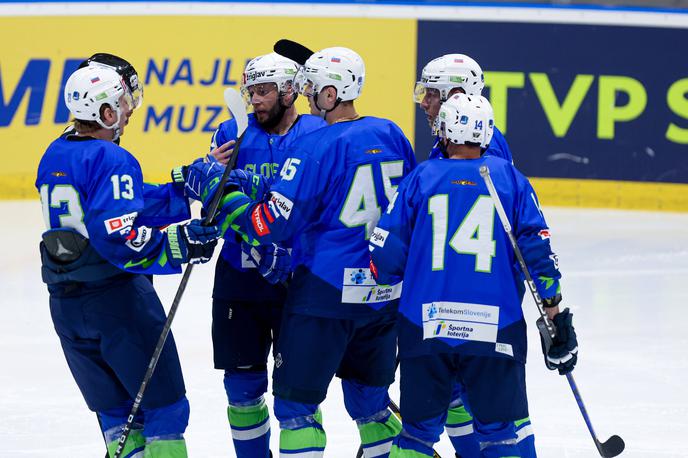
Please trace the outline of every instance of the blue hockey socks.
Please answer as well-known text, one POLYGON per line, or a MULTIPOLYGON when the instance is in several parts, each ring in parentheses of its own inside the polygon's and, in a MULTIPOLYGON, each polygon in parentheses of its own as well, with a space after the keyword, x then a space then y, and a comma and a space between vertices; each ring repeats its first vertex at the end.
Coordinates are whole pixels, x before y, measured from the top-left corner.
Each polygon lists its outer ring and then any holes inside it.
POLYGON ((537 454, 535 449, 534 432, 529 417, 525 418, 514 422, 517 437, 518 447, 522 458, 536 458, 537 454))
MULTIPOLYGON (((143 426, 135 422, 124 449, 122 457, 127 458, 141 457, 148 458, 187 458, 186 446, 183 434, 188 424, 189 414, 189 404, 187 399, 184 395, 180 400, 167 406, 153 409, 143 409, 143 426)), ((133 403, 129 402, 124 405, 106 411, 98 412, 110 456, 113 456, 118 446, 118 440, 127 421, 127 417, 133 403)))
POLYGON ((387 457, 391 448, 393 439, 398 435, 401 429, 401 423, 388 409, 390 401, 388 394, 388 387, 376 387, 364 385, 350 380, 342 380, 342 387, 344 396, 345 406, 351 418, 355 420, 358 427, 365 458, 382 457, 387 457))
POLYGON ((452 400, 447 413, 447 420, 445 425, 445 429, 454 448, 458 455, 462 458, 480 458, 480 447, 474 432, 473 423, 473 418, 467 410, 460 398, 452 400))
POLYGON ((446 413, 436 417, 419 422, 412 422, 404 421, 402 431, 394 440, 390 454, 390 458, 411 458, 434 457, 433 445, 439 440, 444 425, 446 421, 446 413))
POLYGON ((237 369, 225 371, 224 383, 229 402, 227 414, 231 430, 232 438, 237 458, 266 458, 270 456, 269 444, 270 438, 270 424, 269 411, 263 396, 267 389, 267 371, 254 371, 237 369))
POLYGON ((480 445, 481 453, 481 458, 489 458, 520 457, 522 456, 519 450, 516 432, 514 422, 493 423, 483 424, 478 420, 474 418, 474 423, 475 433, 480 445))
POLYGON ((326 436, 322 424, 322 414, 317 404, 308 404, 284 400, 276 396, 275 401, 275 415, 280 423, 280 455, 299 456, 307 456, 311 458, 323 457, 326 444, 326 436))

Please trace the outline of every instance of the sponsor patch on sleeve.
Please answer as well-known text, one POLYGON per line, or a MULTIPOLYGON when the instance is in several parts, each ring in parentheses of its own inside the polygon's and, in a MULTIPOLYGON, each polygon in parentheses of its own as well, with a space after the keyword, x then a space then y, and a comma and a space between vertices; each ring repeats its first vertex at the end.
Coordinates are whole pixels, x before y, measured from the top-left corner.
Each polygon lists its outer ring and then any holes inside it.
POLYGON ((370 239, 370 243, 382 248, 386 241, 386 239, 390 232, 379 227, 376 227, 371 235, 370 239))
POLYGON ((104 222, 106 229, 108 235, 117 232, 124 234, 133 226, 134 221, 137 216, 137 211, 132 213, 126 214, 121 216, 105 220, 104 222))
POLYGON ((550 239, 550 231, 547 229, 543 229, 538 232, 538 234, 542 240, 550 239))
POLYGON ((289 199, 283 195, 277 192, 271 192, 271 202, 276 208, 279 215, 288 220, 291 214, 293 206, 293 202, 289 199))

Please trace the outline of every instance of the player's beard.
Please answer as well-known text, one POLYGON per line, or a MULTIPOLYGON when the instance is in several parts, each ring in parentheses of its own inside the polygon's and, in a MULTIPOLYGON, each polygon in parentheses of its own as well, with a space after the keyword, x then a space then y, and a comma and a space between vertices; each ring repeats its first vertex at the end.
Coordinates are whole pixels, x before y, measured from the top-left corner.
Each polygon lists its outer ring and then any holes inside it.
POLYGON ((263 121, 257 118, 256 119, 259 124, 262 128, 267 130, 273 128, 279 124, 283 117, 287 109, 279 98, 276 103, 267 113, 267 118, 263 121))

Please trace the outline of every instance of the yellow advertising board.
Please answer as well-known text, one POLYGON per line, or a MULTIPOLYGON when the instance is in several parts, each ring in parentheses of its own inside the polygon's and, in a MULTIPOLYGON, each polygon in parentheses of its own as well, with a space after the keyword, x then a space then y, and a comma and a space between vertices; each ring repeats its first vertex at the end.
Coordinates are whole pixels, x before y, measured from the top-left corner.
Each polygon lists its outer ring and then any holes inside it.
MULTIPOLYGON (((359 113, 389 118, 399 124, 409 138, 413 138, 414 106, 410 99, 416 71, 416 20, 407 19, 246 17, 228 16, 209 17, 155 16, 92 16, 84 17, 0 17, 0 42, 4 44, 0 62, 0 149, 3 167, 0 171, 0 198, 37 198, 33 183, 39 159, 49 143, 59 135, 68 123, 69 115, 62 100, 64 82, 80 61, 96 52, 107 52, 122 56, 134 65, 145 88, 143 106, 136 111, 125 131, 121 144, 140 160, 146 180, 167 181, 171 167, 189 162, 207 152, 212 133, 219 123, 228 117, 222 95, 225 87, 239 87, 246 60, 272 51, 273 42, 281 38, 291 38, 315 50, 331 46, 346 46, 360 53, 366 64, 366 82, 357 106, 359 113)), ((301 112, 307 112, 305 100, 298 101, 301 112)))

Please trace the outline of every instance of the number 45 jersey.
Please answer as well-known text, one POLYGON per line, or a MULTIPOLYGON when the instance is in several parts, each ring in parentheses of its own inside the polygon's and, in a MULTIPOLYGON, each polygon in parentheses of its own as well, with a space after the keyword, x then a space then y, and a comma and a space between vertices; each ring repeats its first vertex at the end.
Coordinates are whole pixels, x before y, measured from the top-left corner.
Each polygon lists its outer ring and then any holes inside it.
POLYGON ((387 206, 402 178, 414 168, 416 163, 410 144, 398 126, 388 120, 372 117, 363 117, 356 120, 336 123, 301 137, 286 155, 280 175, 263 202, 248 202, 246 211, 228 221, 253 243, 265 244, 294 237, 292 256, 295 272, 290 288, 287 306, 291 310, 324 317, 347 318, 367 314, 384 307, 399 297, 401 286, 387 287, 378 286, 369 271, 368 240, 381 214, 387 206))
POLYGON ((400 330, 399 343, 400 357, 409 357, 432 353, 453 352, 480 355, 509 357, 524 363, 526 354, 526 328, 521 306, 524 289, 523 280, 513 249, 497 215, 495 207, 479 171, 480 165, 487 165, 518 244, 542 297, 551 297, 558 293, 560 276, 556 257, 550 249, 549 231, 530 183, 513 165, 500 158, 485 156, 477 159, 425 161, 400 184, 397 195, 373 233, 370 243, 372 264, 380 282, 397 282, 397 276, 403 276, 404 290, 400 303, 400 330))

